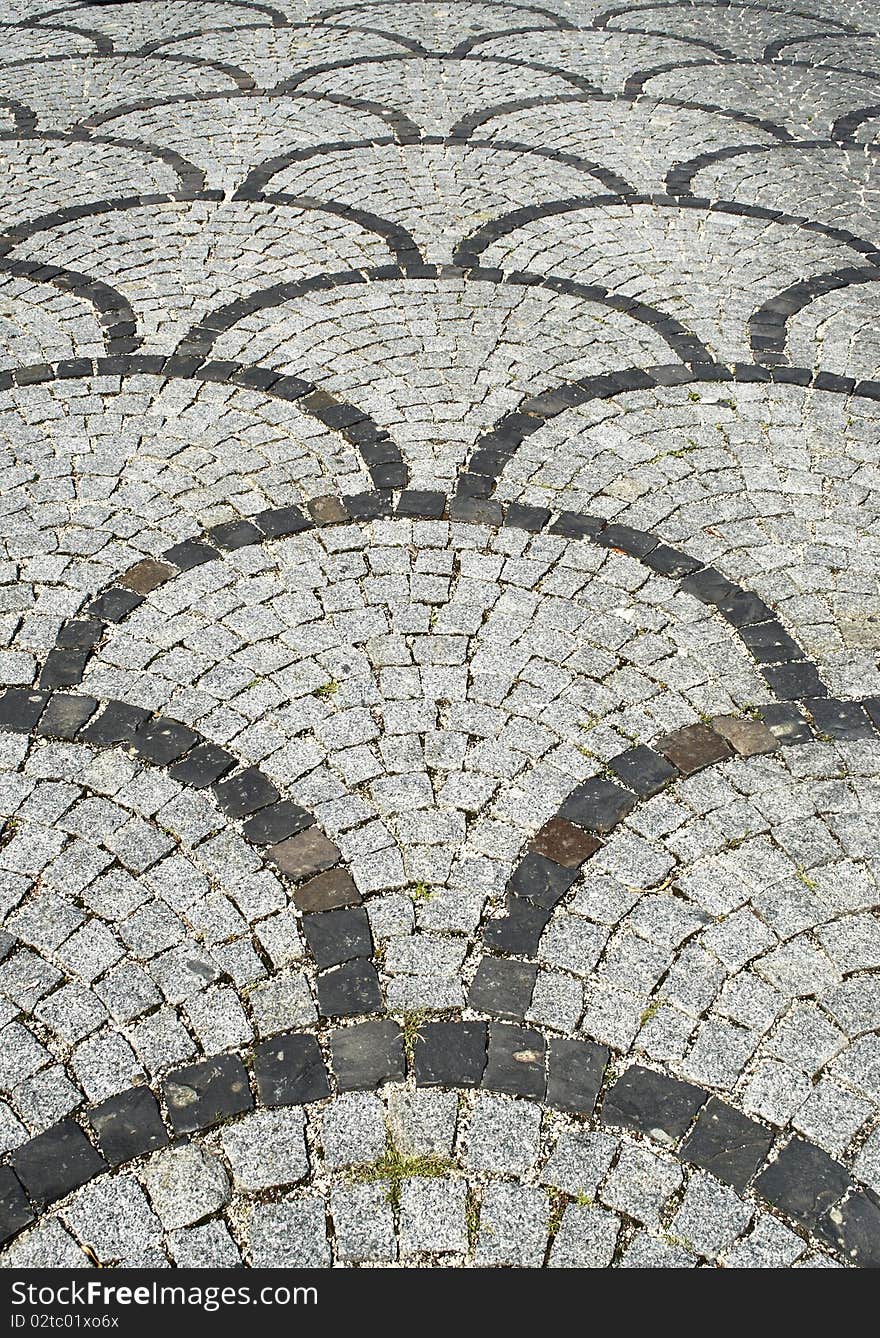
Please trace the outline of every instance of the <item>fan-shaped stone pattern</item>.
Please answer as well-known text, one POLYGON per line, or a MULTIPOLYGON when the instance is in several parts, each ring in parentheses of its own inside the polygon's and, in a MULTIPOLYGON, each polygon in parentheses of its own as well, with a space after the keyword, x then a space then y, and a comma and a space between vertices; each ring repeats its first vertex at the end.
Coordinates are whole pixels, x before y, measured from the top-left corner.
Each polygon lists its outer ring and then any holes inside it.
POLYGON ((37 59, 62 55, 93 55, 96 51, 96 41, 85 33, 54 29, 49 31, 38 28, 23 28, 3 23, 0 27, 0 39, 3 45, 3 55, 0 68, 37 59))
POLYGON ((697 1167, 689 1166, 658 1144, 647 1145, 631 1134, 488 1092, 415 1090, 389 1084, 376 1092, 346 1093, 316 1107, 248 1112, 210 1135, 196 1135, 184 1146, 151 1152, 142 1162, 87 1184, 3 1251, 0 1262, 5 1268, 81 1266, 85 1249, 104 1266, 254 1268, 382 1266, 441 1267, 486 1266, 572 1268, 635 1267, 834 1267, 835 1260, 773 1214, 697 1167), (411 1172, 393 1181, 384 1146, 389 1133, 411 1172))
MULTIPOLYGON (((339 846, 363 894, 424 882, 438 892, 419 912, 422 923, 472 932, 487 892, 503 887, 518 848, 555 809, 575 778, 589 775, 630 737, 645 741, 676 725, 766 699, 762 681, 726 623, 633 560, 590 544, 508 530, 490 538, 480 528, 398 519, 329 529, 244 550, 185 574, 155 592, 113 632, 87 668, 82 691, 160 709, 261 768, 310 811, 339 846)), ((389 1007, 461 1007, 461 983, 449 975, 450 945, 440 942, 422 964, 399 965, 388 995, 389 1007)), ((392 896, 376 914, 402 915, 407 904, 392 896)))
POLYGON ((880 584, 880 478, 876 465, 880 418, 872 404, 790 387, 700 385, 696 387, 635 393, 569 410, 526 440, 499 484, 498 497, 539 505, 553 504, 603 516, 649 531, 714 565, 730 579, 761 595, 780 615, 807 652, 818 659, 832 691, 851 698, 880 689, 880 628, 877 621, 877 591, 880 584))
POLYGON ((295 161, 270 178, 265 189, 329 200, 368 210, 404 226, 413 235, 425 258, 433 263, 450 263, 456 244, 490 219, 522 207, 602 189, 602 183, 577 166, 513 149, 506 150, 447 143, 411 145, 385 145, 325 153, 295 161))
MULTIPOLYGON (((765 9, 747 4, 688 3, 683 5, 669 4, 635 7, 629 12, 617 13, 607 20, 607 29, 614 31, 635 31, 685 39, 699 39, 735 56, 761 58, 771 43, 824 33, 837 26, 837 19, 831 15, 810 19, 803 13, 789 14, 769 6, 765 9)), ((785 46, 784 56, 794 57, 794 49, 785 46)))
POLYGON ((161 49, 162 54, 190 55, 235 66, 251 76, 258 87, 268 89, 288 78, 295 71, 370 55, 391 55, 402 52, 400 43, 373 33, 339 31, 327 26, 315 25, 314 27, 260 28, 242 32, 229 31, 201 34, 166 42, 161 49))
POLYGON ((133 563, 198 533, 204 526, 247 517, 267 508, 289 505, 330 492, 358 492, 371 485, 363 467, 346 441, 288 403, 254 391, 223 385, 135 376, 120 384, 118 378, 63 382, 52 388, 24 387, 3 395, 0 405, 0 439, 3 443, 2 554, 4 634, 10 639, 0 661, 6 683, 30 683, 35 673, 35 656, 50 651, 62 619, 133 563))
POLYGON ((497 60, 434 60, 413 57, 405 59, 385 58, 368 63, 348 65, 322 73, 310 74, 297 85, 300 90, 367 99, 395 109, 409 118, 426 134, 445 135, 464 117, 493 104, 533 96, 556 96, 578 91, 572 83, 559 75, 497 60))
POLYGON ((705 57, 705 49, 685 41, 611 32, 543 31, 497 37, 478 44, 473 51, 482 57, 513 58, 552 66, 584 78, 607 92, 622 92, 628 80, 643 71, 662 64, 672 64, 705 57))
POLYGON ((209 186, 233 190, 242 183, 251 170, 265 160, 297 150, 312 149, 325 144, 391 138, 391 128, 377 113, 305 97, 271 98, 259 95, 166 104, 118 116, 104 126, 104 132, 120 137, 132 137, 181 154, 205 172, 209 186))
POLYGON ((213 308, 262 288, 319 274, 380 265, 391 259, 385 240, 352 222, 324 212, 257 203, 201 201, 168 203, 96 214, 36 235, 13 250, 14 257, 59 263, 110 283, 121 274, 120 290, 135 310, 145 350, 171 352, 187 330, 213 308))
POLYGON ((733 118, 702 110, 676 107, 641 98, 637 102, 585 98, 581 101, 566 101, 506 111, 502 108, 475 127, 474 138, 491 141, 513 141, 589 158, 621 176, 637 191, 650 193, 664 190, 667 173, 676 163, 689 160, 698 144, 701 151, 709 153, 747 143, 772 145, 777 142, 770 133, 733 118))
POLYGON ((3 929, 13 939, 0 967, 4 1006, 2 1058, 3 1140, 7 1151, 71 1113, 86 1099, 94 1104, 190 1060, 238 1048, 284 1027, 313 1024, 317 1015, 303 961, 306 951, 285 886, 231 827, 211 797, 186 789, 163 774, 145 769, 119 750, 101 754, 78 743, 26 747, 23 740, 4 735, 6 756, 18 750, 18 769, 2 772, 0 810, 4 825, 0 864, 3 929), (284 991, 290 1015, 280 1027, 271 1002, 284 991))
POLYGON ((150 153, 149 149, 97 142, 66 142, 60 139, 43 139, 38 136, 9 136, 0 140, 0 152, 3 158, 3 193, 0 202, 0 222, 5 229, 59 210, 63 206, 87 204, 97 200, 179 190, 182 182, 174 167, 150 153), (63 197, 59 194, 58 179, 65 181, 63 197))
POLYGON ((876 76, 880 75, 880 39, 876 35, 862 34, 848 34, 839 36, 823 36, 810 40, 794 42, 786 46, 782 54, 785 59, 804 61, 824 67, 854 69, 876 76))
POLYGON ((584 283, 598 283, 618 294, 634 297, 667 313, 704 341, 714 355, 726 361, 751 359, 747 325, 752 311, 766 299, 769 289, 778 291, 807 276, 858 262, 858 252, 822 236, 780 223, 719 212, 686 210, 647 203, 575 209, 525 223, 489 246, 482 256, 486 264, 563 276, 584 283), (726 284, 718 286, 718 254, 727 256, 726 284))
POLYGON ((48 285, 5 273, 0 268, 0 369, 45 362, 55 359, 77 356, 100 356, 106 350, 94 309, 86 302, 52 288, 48 285))
POLYGON ((701 65, 664 72, 647 79, 643 87, 650 96, 679 98, 741 111, 771 120, 796 137, 827 137, 837 119, 867 106, 876 105, 878 93, 876 82, 870 76, 818 67, 762 63, 738 62, 720 65, 701 65))
MULTIPOLYGON (((820 222, 826 226, 844 229, 875 246, 880 244, 880 186, 876 156, 861 149, 824 145, 789 146, 775 145, 764 150, 756 149, 720 159, 698 169, 692 179, 690 188, 696 195, 757 205, 820 222)), ((864 263, 854 254, 853 259, 856 264, 864 263)))
MULTIPOLYGON (((69 22, 109 37, 119 49, 135 49, 149 42, 196 30, 234 27, 258 23, 271 24, 271 5, 263 6, 214 0, 139 0, 136 10, 121 0, 120 3, 76 5, 63 8, 52 6, 53 13, 44 21, 48 24, 69 22)), ((41 10, 35 6, 35 16, 41 10)))
POLYGON ((107 112, 117 106, 147 99, 226 91, 237 86, 230 75, 207 66, 177 62, 170 64, 159 59, 113 55, 109 56, 76 56, 0 69, 0 94, 19 98, 35 111, 40 129, 66 130, 81 121, 107 112))
POLYGON ((372 28, 401 34, 420 43, 428 51, 450 51, 463 42, 487 32, 525 26, 555 27, 553 14, 546 8, 500 3, 483 4, 465 0, 461 3, 434 4, 429 0, 416 0, 415 4, 388 3, 341 5, 321 10, 322 16, 328 25, 357 28, 372 28))
POLYGON ((787 751, 778 757, 734 761, 683 782, 641 806, 615 832, 553 915, 542 939, 537 958, 548 971, 568 970, 584 983, 584 1014, 568 1023, 631 1057, 637 1056, 729 1098, 745 1112, 803 1135, 836 1157, 851 1159, 861 1147, 860 1132, 876 1123, 878 1107, 876 1012, 880 988, 880 871, 876 848, 880 746, 868 741, 849 745, 818 744, 787 751))
POLYGON ((880 315, 880 272, 875 283, 862 284, 817 297, 788 321, 787 355, 793 364, 814 367, 833 367, 842 374, 859 379, 880 379, 880 331, 877 326, 880 315))
POLYGON ((317 382, 323 389, 364 409, 397 440, 411 469, 413 487, 450 489, 470 445, 504 413, 515 409, 524 394, 599 371, 669 361, 673 356, 667 343, 647 325, 592 301, 536 288, 450 280, 413 279, 350 285, 302 296, 244 317, 218 339, 213 351, 216 358, 246 359, 317 382))

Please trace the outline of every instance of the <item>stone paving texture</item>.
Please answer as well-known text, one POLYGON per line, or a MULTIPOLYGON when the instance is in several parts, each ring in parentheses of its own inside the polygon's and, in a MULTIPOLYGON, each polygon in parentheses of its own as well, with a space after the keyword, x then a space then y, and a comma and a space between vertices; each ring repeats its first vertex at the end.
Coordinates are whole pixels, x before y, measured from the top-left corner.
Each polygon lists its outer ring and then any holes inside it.
POLYGON ((6 0, 0 76, 0 1264, 6 1267, 839 1267, 880 1265, 880 711, 880 8, 849 1, 655 3, 383 0, 322 8, 313 0, 135 0, 131 4, 6 0))

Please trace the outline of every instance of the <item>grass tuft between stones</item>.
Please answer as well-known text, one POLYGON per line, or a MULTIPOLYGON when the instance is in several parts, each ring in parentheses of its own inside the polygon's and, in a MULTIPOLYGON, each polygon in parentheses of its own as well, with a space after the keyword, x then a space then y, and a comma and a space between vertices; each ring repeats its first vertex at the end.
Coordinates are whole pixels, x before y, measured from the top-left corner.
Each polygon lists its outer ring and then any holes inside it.
POLYGON ((448 1174, 454 1167, 453 1161, 435 1154, 408 1155, 398 1149, 389 1134, 385 1151, 381 1159, 369 1165, 353 1168, 350 1178, 356 1183, 378 1183, 387 1182, 386 1198, 396 1212, 399 1207, 402 1184, 405 1180, 411 1178, 439 1177, 448 1174))

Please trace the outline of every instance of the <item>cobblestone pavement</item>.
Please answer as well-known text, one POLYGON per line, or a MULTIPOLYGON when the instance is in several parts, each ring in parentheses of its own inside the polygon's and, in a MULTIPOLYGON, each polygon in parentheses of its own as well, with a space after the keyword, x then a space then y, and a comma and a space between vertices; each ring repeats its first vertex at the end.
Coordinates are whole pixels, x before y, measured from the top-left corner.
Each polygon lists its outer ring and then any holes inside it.
POLYGON ((880 177, 880 6, 850 0, 498 3, 151 0, 126 4, 5 0, 0 69, 0 452, 0 682, 0 1233, 4 1265, 827 1267, 880 1265, 880 177))

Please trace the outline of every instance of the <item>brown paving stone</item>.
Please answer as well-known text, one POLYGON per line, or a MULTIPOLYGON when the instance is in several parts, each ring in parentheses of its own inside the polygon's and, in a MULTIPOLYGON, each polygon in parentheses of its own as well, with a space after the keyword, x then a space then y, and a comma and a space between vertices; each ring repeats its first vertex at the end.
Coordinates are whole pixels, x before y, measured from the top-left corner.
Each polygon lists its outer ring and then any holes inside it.
POLYGON ((665 756, 686 776, 731 756, 733 751, 727 741, 705 724, 695 724, 678 730, 670 734, 655 746, 665 756))
POLYGON ((294 894, 294 902, 300 910, 306 913, 327 911, 360 904, 362 899, 350 874, 341 869, 332 869, 313 878, 298 888, 294 894))
POLYGON ((779 741, 769 728, 760 721, 729 716, 719 716, 712 719, 712 729, 726 740, 740 756, 749 757, 776 751, 780 745, 779 741))
POLYGON ((117 584, 136 593, 145 595, 150 593, 164 583, 171 577, 177 574, 177 569, 166 563, 149 558, 141 561, 130 568, 117 580, 117 584))
POLYGON ((595 837, 570 822, 555 816, 547 822, 537 833, 531 843, 530 850, 543 856, 565 867, 576 867, 592 856, 599 849, 601 844, 595 837))
POLYGON ((271 856, 283 873, 294 879, 303 879, 328 869, 337 863, 341 856, 341 851, 321 832, 314 827, 271 847, 271 856))
POLYGON ((332 497, 319 497, 308 502, 307 507, 313 519, 319 524, 328 524, 343 523, 351 518, 339 499, 332 497))

